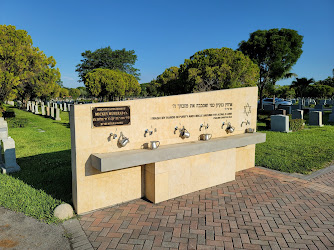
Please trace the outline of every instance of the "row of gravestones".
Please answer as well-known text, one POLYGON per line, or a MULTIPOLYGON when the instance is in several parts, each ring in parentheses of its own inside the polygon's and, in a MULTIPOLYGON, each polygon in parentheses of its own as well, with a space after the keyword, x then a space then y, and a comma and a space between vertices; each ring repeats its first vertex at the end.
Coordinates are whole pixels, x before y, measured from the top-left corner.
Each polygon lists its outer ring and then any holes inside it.
POLYGON ((275 108, 281 109, 285 109, 287 113, 288 114, 292 114, 292 111, 295 110, 300 109, 304 109, 312 104, 316 106, 312 109, 309 110, 312 111, 324 111, 325 108, 324 105, 333 105, 334 107, 334 99, 327 99, 317 100, 310 98, 299 98, 295 99, 291 99, 287 101, 291 101, 293 105, 281 105, 267 104, 263 105, 263 109, 267 111, 273 111, 277 109, 275 108), (294 104, 297 103, 298 101, 298 104, 294 104))
POLYGON ((1 118, 0 116, 0 141, 1 139, 0 150, 1 154, 0 155, 0 164, 1 172, 4 173, 9 173, 16 172, 20 170, 20 168, 16 161, 15 143, 14 139, 8 136, 8 127, 7 123, 2 116, 1 118))
MULTIPOLYGON (((285 114, 285 110, 283 110, 283 114, 271 115, 271 129, 272 131, 285 132, 290 132, 289 125, 289 118, 290 117, 285 114)), ((316 126, 323 126, 322 119, 322 111, 310 111, 309 116, 309 125, 316 126)), ((292 119, 304 119, 303 115, 304 111, 302 110, 294 110, 292 113, 292 119)), ((334 122, 334 105, 332 108, 332 113, 330 114, 329 121, 334 122)))
POLYGON ((291 99, 287 99, 287 100, 292 102, 292 104, 299 103, 300 103, 304 106, 317 105, 334 105, 334 99, 315 99, 307 97, 308 98, 301 98, 291 99))
POLYGON ((69 112, 70 110, 70 104, 66 103, 62 103, 58 104, 59 103, 48 102, 45 106, 44 102, 32 101, 28 101, 27 105, 26 106, 26 110, 31 112, 35 114, 41 114, 42 116, 49 117, 56 120, 61 120, 60 115, 60 110, 64 111, 65 112, 69 112))

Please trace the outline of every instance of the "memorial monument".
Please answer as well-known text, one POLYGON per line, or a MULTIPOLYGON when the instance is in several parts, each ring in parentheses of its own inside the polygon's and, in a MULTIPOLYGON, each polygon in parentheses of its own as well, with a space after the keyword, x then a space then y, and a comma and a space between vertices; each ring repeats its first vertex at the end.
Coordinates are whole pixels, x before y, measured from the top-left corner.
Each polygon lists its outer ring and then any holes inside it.
POLYGON ((76 212, 80 214, 101 208, 144 197, 155 203, 163 201, 206 188, 234 180, 236 172, 253 167, 255 163, 255 144, 265 141, 265 133, 256 133, 257 109, 257 87, 240 88, 215 91, 145 99, 77 105, 73 105, 70 112, 71 134, 72 179, 73 201, 76 212))

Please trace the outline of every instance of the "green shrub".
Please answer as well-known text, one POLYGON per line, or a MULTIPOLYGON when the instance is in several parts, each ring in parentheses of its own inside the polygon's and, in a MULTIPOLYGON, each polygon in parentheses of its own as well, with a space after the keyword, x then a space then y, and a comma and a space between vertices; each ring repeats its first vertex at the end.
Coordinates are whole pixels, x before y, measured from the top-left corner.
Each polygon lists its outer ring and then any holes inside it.
POLYGON ((28 123, 28 119, 24 118, 20 118, 14 117, 13 118, 9 118, 7 119, 8 125, 10 128, 14 128, 25 127, 28 123))
POLYGON ((290 119, 289 125, 291 130, 294 131, 298 131, 303 129, 304 128, 305 120, 301 119, 290 119))

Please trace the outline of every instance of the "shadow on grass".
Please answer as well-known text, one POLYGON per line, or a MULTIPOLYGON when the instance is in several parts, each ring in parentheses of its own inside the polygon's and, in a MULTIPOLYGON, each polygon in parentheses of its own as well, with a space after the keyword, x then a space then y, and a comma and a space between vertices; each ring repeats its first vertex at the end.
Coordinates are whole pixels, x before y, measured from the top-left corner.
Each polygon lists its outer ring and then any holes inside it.
POLYGON ((67 127, 65 128, 70 128, 70 123, 64 123, 56 122, 52 122, 55 124, 61 125, 67 127))
POLYGON ((71 150, 66 150, 64 151, 55 152, 20 158, 17 159, 17 162, 21 168, 21 171, 12 174, 12 176, 21 180, 36 189, 40 189, 44 191, 55 199, 59 199, 72 205, 72 188, 71 181, 72 183, 71 172, 71 150))

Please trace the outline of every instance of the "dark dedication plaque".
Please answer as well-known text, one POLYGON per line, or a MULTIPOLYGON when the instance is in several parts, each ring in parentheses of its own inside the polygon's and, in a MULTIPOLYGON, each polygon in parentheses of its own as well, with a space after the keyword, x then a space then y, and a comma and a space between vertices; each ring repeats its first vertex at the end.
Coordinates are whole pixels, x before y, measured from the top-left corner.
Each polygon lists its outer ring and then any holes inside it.
POLYGON ((129 125, 130 123, 130 107, 128 106, 120 106, 116 107, 97 107, 92 109, 92 113, 93 125, 95 127, 108 126, 125 125, 129 125))

